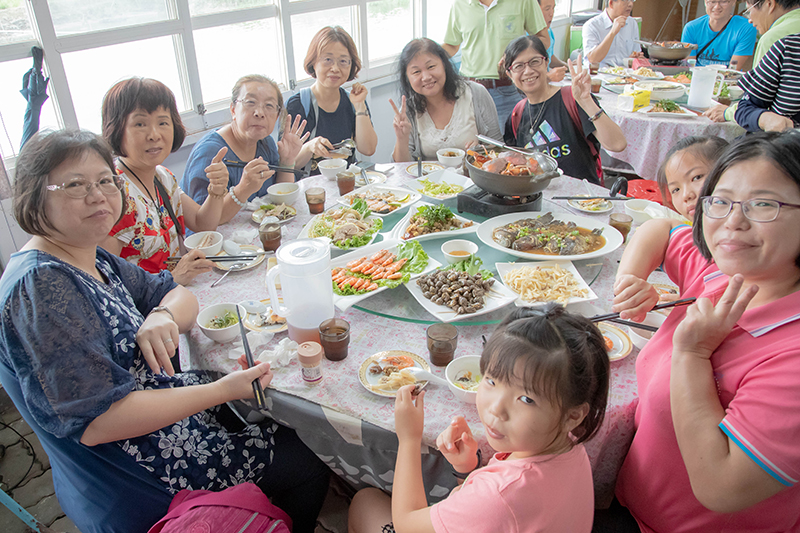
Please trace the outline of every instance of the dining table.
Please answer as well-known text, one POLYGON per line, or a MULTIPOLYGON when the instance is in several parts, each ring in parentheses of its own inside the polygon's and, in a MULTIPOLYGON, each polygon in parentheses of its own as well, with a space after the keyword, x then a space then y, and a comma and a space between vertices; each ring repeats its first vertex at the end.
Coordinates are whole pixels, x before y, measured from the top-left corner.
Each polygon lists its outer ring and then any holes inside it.
MULTIPOLYGON (((322 360, 322 380, 312 384, 303 380, 298 360, 273 368, 274 376, 266 391, 266 415, 296 430, 298 435, 331 469, 357 489, 372 486, 391 492, 398 441, 394 432, 394 400, 374 394, 363 386, 358 374, 365 359, 385 350, 404 350, 429 360, 425 328, 439 320, 427 312, 403 285, 373 296, 335 314, 350 323, 350 340, 347 357, 341 361, 322 360)), ((610 385, 606 415, 597 435, 585 444, 592 466, 597 507, 607 507, 612 499, 617 474, 633 436, 637 389, 635 366, 638 350, 634 347, 628 356, 610 363, 610 385)), ((426 492, 430 504, 445 498, 457 483, 447 462, 435 446, 437 436, 459 415, 464 416, 487 458, 492 454, 475 405, 459 401, 449 389, 430 382, 425 390, 425 424, 421 451, 426 492)), ((233 272, 213 289, 211 285, 223 274, 217 270, 200 275, 188 287, 198 299, 201 309, 213 304, 257 300, 270 304, 265 282, 268 259, 253 268, 233 272)), ((196 326, 180 338, 182 366, 219 375, 238 369, 236 358, 243 353, 239 344, 213 342, 196 326)), ((573 262, 598 299, 575 311, 590 314, 610 311, 615 274, 622 252, 622 246, 604 256, 573 262)), ((482 345, 502 319, 514 309, 514 303, 480 316, 466 315, 453 323, 458 331, 456 357, 481 354, 482 345)), ((552 211, 553 215, 577 215, 606 223, 610 213, 592 214, 578 212, 564 201, 551 198, 587 193, 587 185, 594 194, 608 196, 607 189, 565 176, 553 180, 544 191, 540 214, 552 211)), ((416 178, 416 163, 391 163, 375 167, 381 172, 369 174, 391 186, 403 187, 416 178)), ((302 193, 293 205, 298 215, 283 226, 283 244, 297 237, 312 218, 302 193)), ((495 272, 495 263, 525 260, 486 246, 473 232, 457 236, 477 243, 484 267, 495 272)), ((326 192, 326 208, 335 208, 340 197, 336 183, 320 175, 298 181, 302 191, 310 187, 322 187, 326 192)), ((227 239, 258 227, 251 219, 252 212, 243 209, 233 220, 217 229, 227 239)), ((251 333, 247 336, 255 357, 267 350, 273 350, 288 334, 280 331, 270 338, 251 333)), ((444 263, 440 245, 451 237, 445 232, 420 242, 430 257, 444 263)), ((383 218, 384 225, 377 239, 384 239, 413 205, 383 218)), ((486 219, 467 213, 457 213, 478 225, 486 219)), ((670 283, 664 273, 655 272, 650 281, 670 283)), ((613 212, 624 212, 623 201, 612 201, 613 212)), ((444 378, 444 368, 431 365, 432 373, 444 378)), ((444 202, 456 212, 455 198, 444 202)), ((255 237, 250 244, 259 245, 255 237)))

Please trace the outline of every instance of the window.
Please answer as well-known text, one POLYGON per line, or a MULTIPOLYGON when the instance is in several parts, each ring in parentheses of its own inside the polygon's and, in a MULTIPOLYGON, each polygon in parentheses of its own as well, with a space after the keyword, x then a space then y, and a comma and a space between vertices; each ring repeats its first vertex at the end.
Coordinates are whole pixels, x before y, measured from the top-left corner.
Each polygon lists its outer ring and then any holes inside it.
POLYGON ((555 8, 554 13, 554 19, 569 17, 570 15, 571 2, 567 0, 556 0, 555 8))
POLYGON ((598 9, 598 0, 572 0, 572 12, 574 13, 580 11, 590 10, 594 10, 598 9))
POLYGON ((426 16, 427 22, 427 37, 441 44, 444 39, 451 6, 454 0, 427 0, 427 7, 426 16))
POLYGON ((12 43, 31 41, 34 37, 24 0, 0 0, 0 46, 12 43))
POLYGON ((56 34, 60 36, 87 33, 124 27, 148 24, 166 20, 171 18, 165 0, 47 0, 56 34))
POLYGON ((370 62, 390 62, 414 36, 413 27, 413 15, 411 5, 411 0, 380 0, 367 3, 368 49, 370 62))
MULTIPOLYGON (((310 43, 314 36, 323 26, 341 26, 355 40, 358 49, 359 40, 353 29, 353 15, 350 6, 322 11, 318 11, 291 16, 291 20, 293 40, 293 46, 296 81, 311 79, 310 75, 306 73, 303 63, 310 43)), ((359 56, 363 55, 359 48, 359 56)))
POLYGON ((237 10, 264 6, 273 4, 271 0, 189 0, 189 5, 190 13, 194 16, 211 14, 224 12, 233 10, 237 10))

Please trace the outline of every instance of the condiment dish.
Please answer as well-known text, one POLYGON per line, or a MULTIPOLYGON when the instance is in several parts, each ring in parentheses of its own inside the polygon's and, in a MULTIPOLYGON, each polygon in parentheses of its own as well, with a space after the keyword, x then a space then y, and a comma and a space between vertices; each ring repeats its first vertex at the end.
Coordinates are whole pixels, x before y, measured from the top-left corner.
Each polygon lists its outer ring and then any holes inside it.
POLYGON ((471 241, 463 239, 453 239, 442 244, 441 251, 448 263, 452 264, 469 259, 472 256, 478 252, 478 245, 471 241))

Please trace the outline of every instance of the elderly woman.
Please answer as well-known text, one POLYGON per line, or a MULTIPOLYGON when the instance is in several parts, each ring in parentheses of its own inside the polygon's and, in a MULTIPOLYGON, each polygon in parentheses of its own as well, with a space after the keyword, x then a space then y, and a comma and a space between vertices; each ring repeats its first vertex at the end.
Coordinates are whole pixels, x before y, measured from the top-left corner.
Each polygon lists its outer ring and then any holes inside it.
POLYGON ((203 203, 208 195, 209 181, 206 170, 217 161, 216 156, 224 149, 224 162, 228 169, 228 194, 225 198, 220 222, 224 223, 230 220, 248 200, 266 195, 268 187, 276 182, 294 182, 294 174, 290 172, 281 172, 276 175, 269 165, 279 165, 285 167, 294 167, 298 153, 308 135, 301 136, 305 125, 297 116, 294 121, 287 120, 282 94, 278 86, 273 80, 261 75, 247 75, 238 79, 232 88, 230 109, 232 118, 231 123, 207 134, 195 144, 190 154, 181 183, 181 188, 198 203, 203 203), (286 127, 281 138, 276 144, 271 135, 277 122, 286 127))
POLYGON ((750 24, 745 17, 733 14, 736 4, 735 0, 705 0, 706 14, 688 23, 683 29, 681 41, 697 45, 697 50, 693 50, 691 55, 696 58, 698 66, 717 65, 727 66, 731 65, 740 70, 749 70, 753 63, 753 57, 757 35, 756 28, 750 24))
POLYGON ((572 78, 572 90, 550 84, 547 75, 548 54, 539 37, 527 35, 519 38, 509 43, 504 56, 504 67, 514 84, 526 96, 515 107, 506 124, 504 136, 507 145, 539 149, 554 157, 566 175, 602 184, 602 171, 599 158, 599 146, 614 152, 625 150, 627 142, 619 126, 605 113, 591 93, 591 81, 588 70, 583 69, 580 59, 574 64, 568 61, 572 78))
MULTIPOLYGON (((181 190, 174 175, 162 164, 169 154, 177 150, 183 142, 185 134, 173 93, 160 81, 144 78, 131 78, 117 83, 106 93, 102 108, 103 135, 117 155, 117 171, 123 179, 127 207, 102 244, 105 249, 153 273, 166 269, 166 258, 180 254, 182 241, 186 229, 196 231, 216 229, 222 216, 226 193, 227 171, 221 160, 225 153, 221 149, 206 171, 209 196, 199 205, 181 190)), ((184 256, 172 271, 176 282, 185 286, 201 273, 210 271, 213 265, 201 252, 193 250, 184 256)))
MULTIPOLYGON (((304 89, 290 98, 287 104, 287 110, 292 115, 299 115, 306 120, 311 139, 304 144, 297 158, 296 167, 303 167, 313 158, 309 169, 317 175, 316 161, 330 157, 329 150, 335 144, 347 139, 353 139, 359 152, 367 156, 374 155, 377 145, 377 138, 366 102, 368 90, 359 83, 354 83, 349 94, 341 87, 344 83, 355 79, 362 66, 354 41, 346 31, 338 26, 322 28, 312 39, 304 62, 305 71, 316 80, 310 89, 304 89)), ((354 162, 355 154, 351 154, 349 161, 354 162)))
POLYGON ((639 397, 635 418, 636 433, 618 479, 617 497, 635 518, 632 528, 618 525, 602 530, 599 518, 594 531, 695 532, 722 531, 797 531, 800 526, 800 446, 800 373, 796 370, 800 359, 800 205, 800 134, 759 134, 746 137, 726 151, 706 179, 692 228, 685 226, 672 229, 669 220, 651 220, 641 226, 623 254, 615 286, 614 311, 639 321, 658 299, 657 291, 644 280, 660 264, 680 289, 682 297, 697 297, 694 305, 673 309, 666 321, 641 352, 636 363, 639 397))
POLYGON ((154 276, 98 247, 125 209, 126 199, 108 145, 93 133, 63 131, 33 136, 21 153, 16 166, 14 214, 21 227, 33 236, 19 253, 13 254, 0 280, 0 336, 0 382, 43 445, 52 466, 55 489, 61 507, 83 533, 143 533, 165 514, 174 494, 184 488, 216 490, 253 480, 296 520, 294 530, 311 531, 327 487, 327 468, 299 441, 293 431, 276 425, 248 426, 236 434, 220 423, 224 414, 233 415, 224 402, 252 397, 252 381, 258 378, 265 387, 273 377, 268 364, 232 373, 213 383, 205 375, 174 374, 169 362, 181 334, 192 328, 198 309, 197 300, 165 271, 154 276))
POLYGON ((420 38, 407 43, 400 56, 398 72, 401 91, 401 103, 400 110, 391 99, 391 105, 395 112, 394 125, 396 140, 393 156, 394 161, 411 161, 418 157, 427 160, 435 160, 437 150, 444 148, 469 148, 477 144, 477 133, 497 139, 501 137, 495 105, 488 91, 482 85, 462 79, 456 72, 445 50, 438 44, 428 38, 420 38))

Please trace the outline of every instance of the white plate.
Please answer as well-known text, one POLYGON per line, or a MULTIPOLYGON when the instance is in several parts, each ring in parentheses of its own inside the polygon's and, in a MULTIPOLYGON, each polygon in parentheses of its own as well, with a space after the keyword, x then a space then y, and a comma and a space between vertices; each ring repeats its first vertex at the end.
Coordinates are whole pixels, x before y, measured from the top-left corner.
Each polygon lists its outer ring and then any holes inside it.
POLYGON ((462 235, 472 233, 476 231, 478 224, 462 217, 458 215, 454 212, 454 216, 459 220, 467 222, 472 222, 472 225, 464 228, 442 232, 431 233, 409 239, 402 239, 406 229, 409 226, 411 217, 417 212, 418 207, 434 205, 427 202, 419 201, 409 211, 400 222, 398 222, 387 237, 402 240, 425 240, 437 238, 448 238, 457 235, 462 235))
POLYGON ((484 307, 475 313, 465 314, 458 314, 444 305, 436 304, 424 296, 421 289, 413 279, 404 285, 423 308, 436 318, 442 322, 450 322, 461 320, 468 319, 482 315, 503 307, 515 301, 519 296, 501 283, 500 280, 495 278, 496 282, 492 285, 491 290, 487 294, 484 301, 484 307))
MULTIPOLYGON (((438 163, 434 162, 422 162, 422 167, 423 177, 445 168, 444 166, 438 163)), ((412 176, 418 177, 418 163, 414 163, 406 167, 406 172, 412 176)))
MULTIPOLYGON (((381 250, 386 249, 394 253, 397 247, 402 241, 394 239, 388 239, 358 249, 336 258, 331 261, 331 269, 344 267, 350 262, 366 256, 370 256, 381 250)), ((334 293, 333 298, 334 303, 340 310, 345 311, 353 305, 369 297, 389 289, 389 287, 382 286, 373 291, 359 295, 345 296, 334 293)), ((429 257, 427 267, 420 273, 411 274, 412 280, 422 274, 438 268, 442 264, 434 259, 429 257)))
MULTIPOLYGON (((286 322, 279 324, 257 326, 253 321, 255 315, 251 313, 248 313, 242 320, 245 327, 250 330, 259 332, 264 331, 274 333, 281 332, 287 330, 288 326, 286 322)), ((259 301, 267 305, 268 310, 271 309, 270 303, 270 299, 266 298, 259 301)), ((280 303, 283 303, 283 299, 279 298, 280 303)))
POLYGON ((654 71, 655 76, 647 76, 636 74, 635 70, 632 70, 630 76, 636 78, 640 80, 662 80, 665 76, 662 72, 654 71))
MULTIPOLYGON (((255 267, 261 264, 265 260, 266 254, 261 254, 256 256, 244 267, 235 271, 247 270, 255 267)), ((235 264, 240 261, 233 261, 227 262, 214 262, 215 267, 226 272, 230 269, 231 265, 235 264)), ((253 245, 243 244, 245 245, 239 245, 243 252, 249 251, 258 252, 262 252, 263 248, 253 245)), ((216 255, 220 257, 228 255, 224 250, 216 255)))
MULTIPOLYGON (((310 228, 317 219, 329 212, 338 209, 343 209, 343 207, 336 207, 325 212, 314 216, 301 230, 297 237, 299 239, 305 239, 310 238, 309 233, 310 228)), ((349 250, 355 248, 350 248, 344 249, 337 246, 327 237, 323 237, 330 241, 331 250, 349 250)), ((370 241, 363 246, 358 248, 362 248, 372 243, 380 231, 378 229, 371 237, 370 241)), ((369 215, 366 220, 381 220, 380 218, 369 215)))
POLYGON ((337 201, 344 206, 351 206, 350 198, 355 195, 366 194, 373 191, 376 193, 389 192, 394 194, 396 198, 408 197, 408 199, 402 202, 397 202, 401 204, 398 208, 386 214, 378 213, 373 211, 372 214, 379 217, 383 217, 397 213, 420 199, 421 195, 419 193, 411 192, 404 188, 397 187, 379 184, 371 184, 340 197, 337 201))
MULTIPOLYGON (((359 370, 359 381, 368 391, 379 396, 393 398, 396 396, 397 390, 374 390, 371 385, 378 385, 381 374, 370 374, 369 369, 373 362, 388 356, 395 355, 400 355, 410 357, 414 362, 414 367, 430 371, 430 364, 417 354, 399 350, 389 350, 372 355, 363 362, 359 370)), ((428 382, 426 381, 422 387, 426 386, 428 382)))
MULTIPOLYGON (((374 171, 367 171, 366 173, 370 181, 369 185, 370 184, 378 184, 386 182, 386 175, 380 172, 374 171)), ((362 187, 368 185, 365 181, 359 170, 355 171, 356 177, 356 187, 362 187)))
POLYGON ((536 218, 536 215, 530 212, 512 213, 495 217, 483 222, 478 229, 477 234, 481 241, 491 247, 511 255, 530 260, 553 261, 573 261, 601 257, 615 251, 623 242, 623 238, 620 232, 609 225, 597 220, 570 214, 554 214, 555 219, 567 222, 574 222, 577 226, 591 230, 598 228, 603 228, 602 234, 606 239, 606 244, 596 251, 577 255, 564 255, 556 256, 548 254, 542 254, 519 251, 504 247, 494 241, 492 237, 494 229, 519 220, 529 218, 536 218))
MULTIPOLYGON (((595 210, 586 208, 580 205, 580 200, 569 200, 568 205, 572 208, 582 212, 589 214, 601 214, 606 213, 612 211, 614 207, 611 201, 604 201, 605 206, 595 210)), ((589 198, 588 194, 586 198, 589 198)), ((603 203, 598 205, 603 205, 603 203)))
MULTIPOLYGON (((438 184, 445 183, 452 185, 458 185, 466 189, 474 184, 472 180, 465 176, 461 175, 450 169, 444 169, 432 173, 422 178, 434 183, 438 184)), ((418 179, 405 182, 405 186, 415 191, 433 203, 439 203, 446 199, 455 197, 458 193, 454 193, 440 196, 431 196, 423 192, 424 186, 418 179)))
POLYGON ((657 112, 648 112, 654 106, 652 105, 644 107, 638 110, 637 113, 642 113, 647 115, 651 117, 674 118, 694 118, 698 116, 697 114, 689 110, 682 106, 679 106, 683 113, 657 112))
POLYGON ((612 341, 613 347, 609 350, 608 354, 610 361, 617 361, 626 357, 631 353, 633 346, 629 336, 621 329, 605 322, 598 322, 597 325, 604 337, 612 341))
MULTIPOLYGON (((597 296, 581 276, 574 265, 571 261, 544 261, 540 262, 498 263, 495 264, 498 273, 506 287, 514 293, 519 294, 507 284, 507 277, 510 272, 519 268, 552 268, 557 265, 571 273, 577 282, 578 288, 583 289, 587 291, 587 296, 583 297, 571 297, 566 302, 562 302, 563 305, 596 300, 597 296)), ((547 301, 536 301, 524 300, 520 295, 514 303, 519 307, 533 307, 545 305, 547 301)))
POLYGON ((628 76, 632 73, 632 69, 627 68, 619 66, 607 66, 599 69, 598 72, 619 77, 628 76))
MULTIPOLYGON (((252 213, 251 217, 251 221, 257 225, 261 225, 260 224, 266 214, 266 211, 260 208, 258 208, 252 213)), ((283 220, 279 220, 278 224, 282 225, 288 223, 296 217, 296 209, 291 206, 287 206, 294 210, 295 214, 283 220)))

